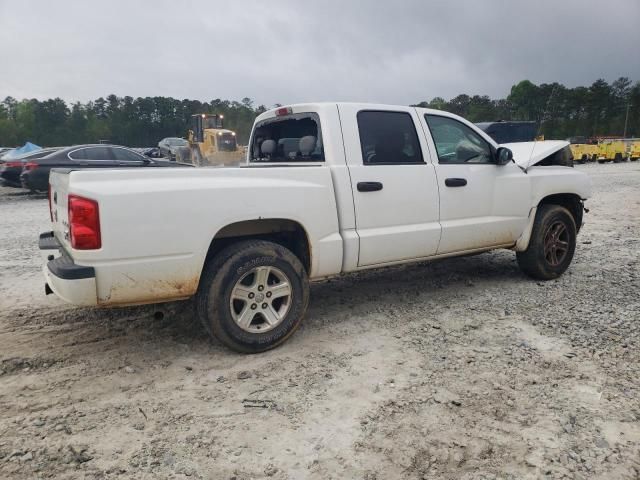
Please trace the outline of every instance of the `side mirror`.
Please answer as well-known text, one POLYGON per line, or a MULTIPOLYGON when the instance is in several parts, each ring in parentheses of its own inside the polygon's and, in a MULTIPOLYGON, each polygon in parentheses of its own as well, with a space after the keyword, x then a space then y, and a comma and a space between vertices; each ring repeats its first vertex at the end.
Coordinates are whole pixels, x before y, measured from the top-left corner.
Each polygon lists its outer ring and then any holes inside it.
POLYGON ((505 165, 513 160, 513 154, 511 150, 505 147, 499 147, 497 151, 497 164, 500 165, 505 165))

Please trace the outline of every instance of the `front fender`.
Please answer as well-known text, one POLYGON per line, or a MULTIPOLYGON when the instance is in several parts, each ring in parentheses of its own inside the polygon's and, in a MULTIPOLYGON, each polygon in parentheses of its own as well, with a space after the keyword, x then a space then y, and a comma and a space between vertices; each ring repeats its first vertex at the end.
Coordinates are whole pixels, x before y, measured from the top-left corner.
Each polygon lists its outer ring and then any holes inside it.
POLYGON ((561 194, 572 194, 576 195, 583 201, 591 197, 592 193, 592 185, 590 177, 586 174, 573 168, 558 166, 534 166, 529 169, 528 175, 530 175, 532 188, 532 203, 531 207, 537 207, 544 198, 552 195, 561 194))

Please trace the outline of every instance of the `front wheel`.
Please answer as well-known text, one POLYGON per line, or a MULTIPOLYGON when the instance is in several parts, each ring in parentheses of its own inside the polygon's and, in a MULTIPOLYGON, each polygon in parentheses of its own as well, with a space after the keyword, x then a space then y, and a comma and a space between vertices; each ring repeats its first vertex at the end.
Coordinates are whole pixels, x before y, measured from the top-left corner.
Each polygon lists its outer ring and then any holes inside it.
POLYGON ((541 280, 548 280, 556 278, 566 271, 572 260, 575 251, 577 231, 574 219, 570 212, 565 208, 557 205, 541 205, 538 210, 534 222, 531 238, 527 250, 523 252, 517 252, 517 261, 522 271, 533 278, 541 280))
POLYGON ((303 265, 291 251, 280 245, 265 241, 250 240, 240 242, 225 249, 207 263, 201 279, 196 301, 198 315, 207 332, 229 348, 244 353, 256 353, 266 351, 283 343, 300 325, 307 308, 309 297, 308 277, 303 265))

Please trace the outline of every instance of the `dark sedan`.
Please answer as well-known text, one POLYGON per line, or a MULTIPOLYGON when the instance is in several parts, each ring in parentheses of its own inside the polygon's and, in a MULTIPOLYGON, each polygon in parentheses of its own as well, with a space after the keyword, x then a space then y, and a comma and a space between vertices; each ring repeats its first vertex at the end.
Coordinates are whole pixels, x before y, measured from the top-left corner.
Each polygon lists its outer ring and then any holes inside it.
POLYGON ((20 176, 24 166, 27 162, 47 156, 59 150, 59 148, 47 148, 30 152, 14 158, 4 160, 4 163, 0 163, 0 178, 6 186, 21 187, 21 181, 20 176))
POLYGON ((128 148, 120 146, 99 144, 95 145, 79 145, 62 149, 45 157, 25 163, 20 179, 23 187, 35 191, 44 191, 48 190, 49 174, 52 168, 71 168, 75 169, 94 168, 124 168, 147 167, 190 167, 191 165, 149 158, 128 148))

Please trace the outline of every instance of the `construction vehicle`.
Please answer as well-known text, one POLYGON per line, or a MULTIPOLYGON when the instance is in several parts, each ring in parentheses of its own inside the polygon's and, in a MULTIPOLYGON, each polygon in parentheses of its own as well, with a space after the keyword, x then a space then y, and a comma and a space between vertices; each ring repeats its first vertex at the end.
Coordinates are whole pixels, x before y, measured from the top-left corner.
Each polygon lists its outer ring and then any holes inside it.
POLYGON ((597 160, 599 163, 612 162, 619 163, 627 160, 628 156, 627 147, 626 143, 622 140, 616 139, 602 139, 598 145, 598 155, 597 160))
POLYGON ((191 127, 188 133, 188 158, 183 158, 187 155, 182 154, 175 160, 190 163, 196 166, 211 166, 238 165, 244 161, 244 150, 239 148, 237 144, 236 132, 224 128, 224 116, 220 114, 197 114, 191 116, 191 127))

